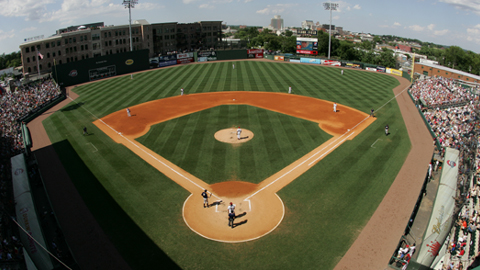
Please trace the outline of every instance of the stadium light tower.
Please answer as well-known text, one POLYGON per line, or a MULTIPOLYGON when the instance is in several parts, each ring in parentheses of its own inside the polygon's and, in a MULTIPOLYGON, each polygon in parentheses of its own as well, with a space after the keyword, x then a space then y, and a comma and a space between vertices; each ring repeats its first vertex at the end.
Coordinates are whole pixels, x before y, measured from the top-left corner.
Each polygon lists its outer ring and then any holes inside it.
POLYGON ((328 55, 328 59, 330 59, 331 43, 331 35, 332 17, 332 10, 337 10, 337 9, 339 5, 338 3, 324 2, 326 3, 323 3, 325 10, 330 10, 330 17, 329 34, 329 42, 328 55))
POLYGON ((131 20, 131 8, 134 8, 137 3, 138 5, 138 0, 124 0, 123 3, 124 7, 129 9, 129 27, 130 45, 130 51, 133 51, 132 37, 131 20))

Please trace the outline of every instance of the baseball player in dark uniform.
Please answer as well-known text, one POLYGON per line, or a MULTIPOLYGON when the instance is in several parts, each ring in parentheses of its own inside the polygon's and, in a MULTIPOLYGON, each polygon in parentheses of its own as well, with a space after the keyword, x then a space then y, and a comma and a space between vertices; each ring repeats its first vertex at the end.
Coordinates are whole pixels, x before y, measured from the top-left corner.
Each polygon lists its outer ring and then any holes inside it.
POLYGON ((235 213, 233 212, 229 212, 228 217, 229 221, 229 225, 233 230, 234 225, 235 213))
POLYGON ((201 193, 203 194, 201 194, 204 200, 203 206, 205 207, 203 208, 208 207, 209 207, 208 200, 209 197, 211 197, 211 192, 209 196, 208 192, 209 193, 207 190, 203 190, 205 191, 201 193))

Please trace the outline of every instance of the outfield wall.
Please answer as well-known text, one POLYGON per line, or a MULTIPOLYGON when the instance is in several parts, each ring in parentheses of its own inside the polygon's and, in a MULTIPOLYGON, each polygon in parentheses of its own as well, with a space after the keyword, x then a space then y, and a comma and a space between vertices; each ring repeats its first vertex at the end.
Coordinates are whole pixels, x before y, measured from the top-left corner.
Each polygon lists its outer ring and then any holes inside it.
POLYGON ((149 58, 148 56, 149 50, 146 49, 137 51, 108 55, 67 63, 60 65, 56 65, 53 70, 54 77, 56 78, 59 85, 63 87, 74 85, 115 76, 149 69, 149 58))

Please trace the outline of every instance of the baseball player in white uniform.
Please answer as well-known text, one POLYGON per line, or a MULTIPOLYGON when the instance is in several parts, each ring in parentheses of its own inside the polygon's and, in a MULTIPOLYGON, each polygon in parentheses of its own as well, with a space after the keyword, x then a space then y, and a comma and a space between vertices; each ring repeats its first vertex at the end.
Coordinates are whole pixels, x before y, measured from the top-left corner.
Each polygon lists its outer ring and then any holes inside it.
POLYGON ((231 202, 230 201, 230 205, 228 207, 228 212, 230 213, 234 213, 235 211, 235 209, 236 205, 231 202))
POLYGON ((333 105, 333 111, 336 112, 337 110, 336 111, 337 105, 335 102, 333 105))
POLYGON ((129 108, 126 109, 128 117, 131 117, 131 113, 129 108))
POLYGON ((182 97, 184 93, 184 89, 182 88, 181 88, 181 95, 182 97))
POLYGON ((290 85, 289 88, 288 93, 290 94, 292 90, 292 87, 290 85))
POLYGON ((241 138, 241 133, 242 131, 240 127, 238 127, 237 130, 237 139, 240 140, 241 138))

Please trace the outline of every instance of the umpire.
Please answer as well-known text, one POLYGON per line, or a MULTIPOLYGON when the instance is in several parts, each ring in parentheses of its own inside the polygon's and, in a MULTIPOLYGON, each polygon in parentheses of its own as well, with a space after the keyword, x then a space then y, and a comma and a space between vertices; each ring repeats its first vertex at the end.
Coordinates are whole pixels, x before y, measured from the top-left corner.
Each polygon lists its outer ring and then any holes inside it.
POLYGON ((235 213, 232 211, 233 212, 229 212, 228 217, 229 221, 229 225, 233 230, 234 225, 235 213))

